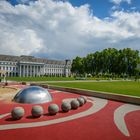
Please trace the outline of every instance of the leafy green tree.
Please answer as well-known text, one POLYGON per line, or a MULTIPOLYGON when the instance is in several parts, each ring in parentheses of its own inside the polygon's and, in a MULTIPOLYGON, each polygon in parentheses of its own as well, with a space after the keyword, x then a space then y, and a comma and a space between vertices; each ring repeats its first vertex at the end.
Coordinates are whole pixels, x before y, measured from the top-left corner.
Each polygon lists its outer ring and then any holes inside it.
POLYGON ((126 75, 129 76, 136 75, 136 70, 138 63, 140 63, 139 51, 130 49, 131 48, 127 48, 120 50, 118 50, 114 48, 107 48, 109 49, 105 49, 102 51, 101 52, 97 51, 95 53, 91 53, 86 56, 87 57, 82 58, 77 56, 75 59, 73 59, 72 67, 71 71, 77 74, 86 74, 84 73, 95 75, 101 74, 102 75, 106 75, 106 74, 114 76, 126 75))
POLYGON ((71 71, 77 75, 79 74, 83 74, 84 72, 83 58, 77 56, 74 60, 73 58, 72 67, 71 71))
POLYGON ((139 57, 139 51, 130 49, 131 48, 126 48, 122 50, 120 50, 120 58, 119 62, 120 62, 119 68, 120 68, 122 73, 125 74, 127 74, 129 76, 134 75, 135 71, 136 68, 138 63, 139 57))
POLYGON ((94 72, 94 54, 88 54, 84 59, 84 65, 85 67, 84 68, 86 73, 89 74, 93 74, 94 72))

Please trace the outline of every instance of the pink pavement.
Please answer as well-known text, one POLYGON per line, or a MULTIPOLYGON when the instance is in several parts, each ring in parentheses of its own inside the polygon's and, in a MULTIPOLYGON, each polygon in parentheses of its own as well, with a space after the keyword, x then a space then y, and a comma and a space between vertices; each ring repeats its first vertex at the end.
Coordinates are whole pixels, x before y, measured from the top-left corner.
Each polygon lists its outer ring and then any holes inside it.
MULTIPOLYGON (((129 113, 125 116, 125 120, 127 124, 128 129, 130 133, 130 136, 128 137, 124 135, 119 131, 114 122, 114 111, 120 106, 124 104, 124 103, 112 101, 108 101, 108 104, 102 109, 94 114, 89 115, 85 117, 83 117, 69 121, 59 123, 46 126, 42 126, 29 128, 24 128, 8 130, 0 130, 0 140, 29 140, 64 140, 140 140, 140 132, 139 134, 140 126, 140 111, 134 111, 130 113, 129 113)), ((70 116, 77 113, 82 112, 86 110, 91 107, 91 103, 87 102, 84 106, 80 107, 76 110, 71 110, 67 113, 64 113, 60 110, 58 114, 54 116, 52 116, 48 115, 48 113, 47 109, 50 103, 40 104, 44 108, 45 112, 43 116, 39 118, 32 118, 31 113, 31 109, 33 105, 29 104, 9 103, 5 103, 7 102, 0 101, 0 115, 7 113, 11 111, 13 107, 17 106, 21 106, 25 109, 25 113, 24 117, 20 120, 14 121, 16 120, 12 120, 10 115, 1 119, 0 120, 0 125, 13 124, 23 123, 38 122, 60 118, 67 117, 65 116, 70 116)), ((55 93, 54 90, 48 90, 53 93, 52 94, 53 98, 53 103, 55 103, 59 105, 60 108, 63 99, 68 98, 76 98, 81 96, 73 93, 65 93, 63 92, 55 93)), ((21 88, 23 88, 22 85, 21 88)))

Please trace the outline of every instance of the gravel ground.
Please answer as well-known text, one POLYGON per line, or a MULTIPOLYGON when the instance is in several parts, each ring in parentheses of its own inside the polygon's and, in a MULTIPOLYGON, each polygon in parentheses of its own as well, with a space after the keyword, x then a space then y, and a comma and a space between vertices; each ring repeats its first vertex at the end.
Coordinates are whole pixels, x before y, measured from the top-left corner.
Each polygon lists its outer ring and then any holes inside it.
POLYGON ((17 89, 6 87, 0 87, 0 100, 11 101, 17 92, 17 89))

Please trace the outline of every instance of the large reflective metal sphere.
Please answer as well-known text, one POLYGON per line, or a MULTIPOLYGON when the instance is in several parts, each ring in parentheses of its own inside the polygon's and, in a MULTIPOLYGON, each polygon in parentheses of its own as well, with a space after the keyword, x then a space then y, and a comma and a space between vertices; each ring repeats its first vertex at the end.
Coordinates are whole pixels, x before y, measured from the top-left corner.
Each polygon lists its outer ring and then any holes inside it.
POLYGON ((47 89, 37 86, 32 86, 28 87, 24 89, 23 89, 16 94, 13 100, 14 101, 20 103, 36 104, 44 103, 52 101, 52 97, 50 93, 49 93, 47 89))

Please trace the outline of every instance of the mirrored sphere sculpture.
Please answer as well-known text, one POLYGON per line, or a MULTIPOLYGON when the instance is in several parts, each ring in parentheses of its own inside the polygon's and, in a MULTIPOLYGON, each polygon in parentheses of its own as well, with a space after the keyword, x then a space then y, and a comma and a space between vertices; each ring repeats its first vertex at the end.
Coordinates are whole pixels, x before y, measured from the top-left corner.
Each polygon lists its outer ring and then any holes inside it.
POLYGON ((19 91, 15 96, 13 100, 14 101, 20 103, 36 104, 44 103, 52 101, 52 97, 50 93, 49 93, 47 89, 37 86, 31 86, 29 87, 28 87, 19 91))

